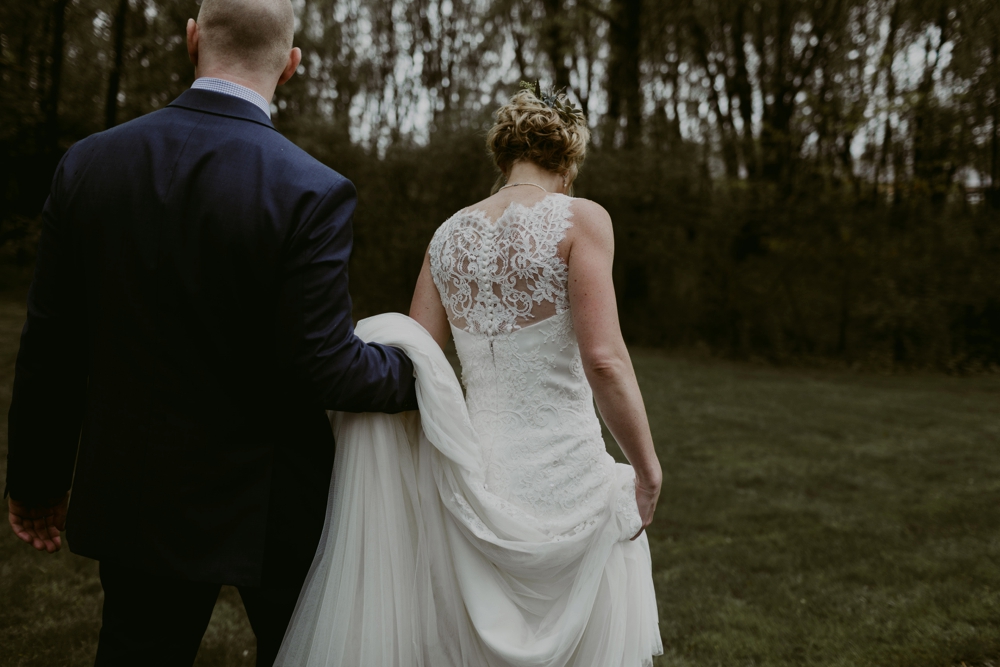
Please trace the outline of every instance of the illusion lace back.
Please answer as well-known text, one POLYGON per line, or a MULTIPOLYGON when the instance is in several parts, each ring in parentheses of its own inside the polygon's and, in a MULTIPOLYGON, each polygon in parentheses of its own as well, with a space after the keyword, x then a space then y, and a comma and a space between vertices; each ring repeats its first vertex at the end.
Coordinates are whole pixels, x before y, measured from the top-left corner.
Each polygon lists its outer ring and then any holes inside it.
POLYGON ((467 209, 450 218, 435 233, 429 249, 432 275, 453 326, 471 333, 494 337, 500 334, 509 334, 522 327, 568 310, 569 306, 566 284, 569 270, 558 254, 558 247, 570 226, 570 196, 551 195, 530 206, 512 202, 496 220, 491 220, 483 210, 467 209))
POLYGON ((662 650, 646 534, 629 542, 640 526, 631 467, 615 463, 606 451, 572 322, 567 291, 568 270, 557 249, 571 226, 571 197, 549 195, 531 207, 513 203, 494 221, 478 210, 462 210, 437 229, 429 249, 432 276, 448 314, 462 368, 465 394, 440 348, 415 321, 390 313, 361 321, 356 332, 364 339, 403 348, 416 367, 419 415, 331 414, 338 448, 326 529, 276 664, 327 667, 649 667, 662 650))
POLYGON ((449 317, 461 365, 469 412, 484 449, 487 488, 499 498, 532 515, 547 534, 555 538, 582 530, 595 521, 616 474, 613 460, 606 451, 572 324, 567 291, 568 268, 557 251, 570 226, 572 198, 553 194, 528 207, 514 202, 494 222, 478 209, 459 212, 438 229, 429 247, 431 273, 449 317))

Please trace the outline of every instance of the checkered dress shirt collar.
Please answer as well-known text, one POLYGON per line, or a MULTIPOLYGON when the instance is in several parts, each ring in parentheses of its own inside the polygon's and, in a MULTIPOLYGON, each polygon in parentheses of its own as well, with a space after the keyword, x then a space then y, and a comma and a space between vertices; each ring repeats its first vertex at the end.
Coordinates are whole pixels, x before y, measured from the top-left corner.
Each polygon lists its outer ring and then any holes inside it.
POLYGON ((202 77, 195 80, 191 87, 193 89, 199 89, 217 92, 237 97, 253 104, 262 110, 269 119, 270 117, 270 106, 268 102, 262 95, 251 89, 241 85, 222 79, 210 77, 202 77))

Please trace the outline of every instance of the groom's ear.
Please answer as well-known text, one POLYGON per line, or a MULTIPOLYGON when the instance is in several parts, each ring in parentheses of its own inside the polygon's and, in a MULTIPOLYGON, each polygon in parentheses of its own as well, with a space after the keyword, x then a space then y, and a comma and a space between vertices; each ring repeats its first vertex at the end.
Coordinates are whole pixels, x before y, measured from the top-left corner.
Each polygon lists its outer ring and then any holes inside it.
POLYGON ((197 23, 194 19, 188 19, 186 29, 187 48, 190 61, 197 68, 198 64, 199 30, 197 23))
POLYGON ((302 57, 301 51, 298 47, 294 47, 291 51, 285 67, 278 81, 278 85, 281 85, 287 82, 295 73, 301 61, 302 57))

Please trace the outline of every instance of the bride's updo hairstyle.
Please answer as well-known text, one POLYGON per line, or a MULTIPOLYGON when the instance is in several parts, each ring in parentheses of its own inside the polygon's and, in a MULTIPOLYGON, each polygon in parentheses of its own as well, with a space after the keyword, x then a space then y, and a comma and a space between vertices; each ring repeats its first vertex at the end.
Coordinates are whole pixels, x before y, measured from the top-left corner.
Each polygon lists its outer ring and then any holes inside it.
POLYGON ((543 100, 531 90, 524 89, 513 95, 509 102, 498 109, 495 114, 496 121, 487 136, 487 147, 501 173, 493 189, 493 194, 503 186, 512 166, 519 161, 529 161, 549 171, 574 177, 585 158, 590 132, 583 114, 569 105, 562 96, 550 95, 543 100))

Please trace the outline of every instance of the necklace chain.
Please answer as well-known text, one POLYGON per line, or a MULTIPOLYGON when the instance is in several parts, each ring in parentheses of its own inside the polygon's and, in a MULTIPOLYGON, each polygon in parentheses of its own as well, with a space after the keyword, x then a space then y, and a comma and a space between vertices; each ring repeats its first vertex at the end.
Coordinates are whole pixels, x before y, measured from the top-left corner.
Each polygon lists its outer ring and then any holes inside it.
POLYGON ((528 185, 536 187, 548 193, 548 190, 542 186, 534 183, 528 182, 519 182, 517 183, 513 183, 502 186, 498 191, 508 188, 517 186, 528 185))

